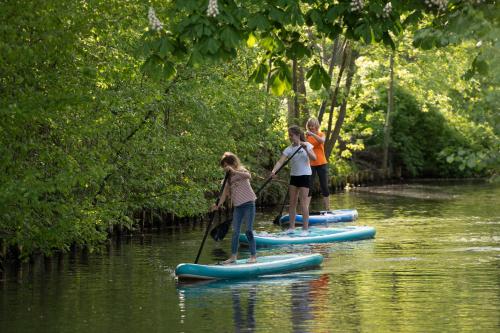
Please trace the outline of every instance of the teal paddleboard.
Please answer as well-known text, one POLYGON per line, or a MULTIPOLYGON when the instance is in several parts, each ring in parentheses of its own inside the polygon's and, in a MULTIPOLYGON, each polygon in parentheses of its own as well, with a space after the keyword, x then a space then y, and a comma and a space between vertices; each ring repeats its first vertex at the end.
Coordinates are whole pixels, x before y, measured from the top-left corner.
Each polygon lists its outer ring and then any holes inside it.
MULTIPOLYGON (((316 212, 312 212, 309 217, 309 225, 315 225, 328 223, 349 222, 355 221, 358 217, 358 213, 356 209, 340 209, 338 210, 322 211, 316 212)), ((290 219, 288 214, 284 215, 280 218, 280 224, 288 224, 290 219)), ((303 216, 299 214, 296 217, 295 223, 301 225, 303 221, 303 216)))
MULTIPOLYGON (((352 241, 374 238, 376 232, 375 228, 367 226, 347 226, 349 227, 337 228, 309 228, 309 232, 305 233, 303 232, 302 228, 296 228, 294 232, 290 234, 284 232, 276 233, 254 233, 254 236, 257 246, 266 246, 289 245, 298 244, 321 243, 352 241)), ((248 244, 248 240, 245 234, 240 234, 239 241, 243 244, 248 244)))
POLYGON ((204 265, 188 263, 179 264, 176 268, 175 273, 179 280, 200 279, 206 280, 213 279, 242 279, 256 277, 264 275, 271 275, 290 272, 292 271, 309 269, 320 265, 324 257, 320 254, 288 254, 286 255, 278 255, 257 257, 257 263, 247 263, 247 259, 243 259, 237 260, 235 264, 223 265, 218 264, 208 265, 204 265))

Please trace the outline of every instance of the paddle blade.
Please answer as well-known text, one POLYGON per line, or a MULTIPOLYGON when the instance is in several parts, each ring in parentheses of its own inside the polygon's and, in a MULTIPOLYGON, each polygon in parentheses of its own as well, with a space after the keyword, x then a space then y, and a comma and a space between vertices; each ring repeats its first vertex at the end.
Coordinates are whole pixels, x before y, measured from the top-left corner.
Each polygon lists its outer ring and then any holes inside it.
POLYGON ((280 215, 282 214, 280 214, 276 216, 273 221, 273 224, 277 225, 281 225, 281 221, 280 221, 282 216, 280 215))
POLYGON ((224 238, 228 232, 232 221, 230 218, 214 227, 210 232, 211 237, 216 241, 220 241, 224 239, 224 238))

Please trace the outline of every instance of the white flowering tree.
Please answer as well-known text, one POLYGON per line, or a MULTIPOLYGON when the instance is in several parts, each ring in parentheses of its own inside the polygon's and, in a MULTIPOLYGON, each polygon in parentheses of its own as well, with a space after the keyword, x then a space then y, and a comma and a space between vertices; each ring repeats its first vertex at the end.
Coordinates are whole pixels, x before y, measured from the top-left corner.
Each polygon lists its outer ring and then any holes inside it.
POLYGON ((193 65, 208 61, 222 61, 236 56, 238 48, 244 45, 251 47, 258 46, 262 51, 255 61, 255 69, 250 78, 258 82, 267 81, 273 92, 279 95, 292 87, 292 72, 288 60, 308 58, 313 60, 314 65, 310 66, 306 75, 312 89, 330 88, 330 75, 323 67, 314 48, 314 40, 326 38, 333 40, 342 35, 349 40, 365 43, 382 43, 394 48, 394 37, 408 26, 415 26, 423 32, 417 35, 416 45, 423 47, 448 44, 454 41, 446 39, 445 33, 440 34, 435 31, 446 31, 448 22, 454 22, 459 29, 467 29, 467 24, 460 19, 472 7, 488 13, 496 1, 466 0, 424 0, 420 1, 354 0, 323 1, 317 0, 230 1, 216 0, 178 0, 171 3, 168 9, 168 24, 162 25, 161 20, 167 20, 162 14, 159 19, 150 9, 150 29, 145 35, 145 52, 147 57, 144 66, 145 73, 170 78, 175 74, 177 66, 181 63, 193 65))
MULTIPOLYGON (((495 1, 469 0, 423 0, 419 1, 353 0, 322 1, 316 0, 232 1, 212 0, 185 0, 172 2, 169 8, 159 8, 168 12, 170 16, 158 15, 170 23, 163 25, 156 15, 150 13, 150 30, 144 35, 146 60, 144 64, 145 73, 159 77, 170 78, 174 76, 179 65, 195 66, 205 62, 224 61, 235 57, 240 47, 246 46, 258 50, 254 59, 254 69, 249 78, 258 83, 263 83, 277 96, 291 90, 288 100, 288 122, 303 123, 299 118, 308 118, 309 112, 305 105, 305 89, 302 81, 308 80, 311 90, 324 90, 318 116, 326 129, 326 154, 330 155, 339 137, 346 114, 349 91, 356 69, 355 62, 359 52, 359 45, 383 44, 395 51, 398 38, 406 28, 416 32, 414 46, 425 49, 440 47, 459 42, 464 38, 478 38, 489 36, 490 44, 494 42, 495 34, 484 18, 489 16, 489 22, 495 22, 495 1), (338 110, 334 119, 334 109, 338 110)), ((487 59, 479 55, 470 73, 488 68, 487 59)), ((386 152, 389 142, 389 117, 386 122, 386 152)), ((388 86, 392 97, 392 83, 388 86)))

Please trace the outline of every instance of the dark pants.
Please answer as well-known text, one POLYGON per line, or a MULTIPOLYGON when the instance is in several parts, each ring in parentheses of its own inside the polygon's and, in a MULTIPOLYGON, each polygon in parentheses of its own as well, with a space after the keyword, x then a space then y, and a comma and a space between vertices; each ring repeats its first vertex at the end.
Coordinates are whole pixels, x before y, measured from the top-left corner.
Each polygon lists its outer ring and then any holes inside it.
POLYGON ((312 172, 310 179, 309 196, 312 196, 312 192, 315 176, 317 174, 319 178, 321 192, 322 196, 327 197, 329 196, 328 175, 328 164, 322 164, 324 165, 316 166, 311 166, 312 172))

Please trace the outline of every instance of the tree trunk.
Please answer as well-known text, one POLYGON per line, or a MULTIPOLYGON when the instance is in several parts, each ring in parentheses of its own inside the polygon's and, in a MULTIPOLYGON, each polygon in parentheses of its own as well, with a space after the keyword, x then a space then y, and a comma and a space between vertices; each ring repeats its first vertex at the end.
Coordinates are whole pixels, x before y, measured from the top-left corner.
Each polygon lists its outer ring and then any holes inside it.
POLYGON ((304 71, 304 67, 300 63, 298 66, 297 88, 298 100, 297 105, 299 109, 297 113, 301 121, 301 126, 305 124, 310 115, 309 109, 307 107, 307 99, 305 79, 304 71))
POLYGON ((328 125, 326 135, 327 141, 331 135, 334 109, 336 106, 338 93, 340 89, 340 86, 344 71, 349 58, 351 49, 349 44, 346 41, 344 44, 342 60, 341 66, 339 72, 337 79, 336 85, 331 99, 331 103, 329 113, 328 125))
POLYGON ((298 106, 298 102, 297 79, 297 60, 293 58, 292 63, 292 86, 293 94, 292 98, 288 98, 288 117, 287 122, 289 126, 294 124, 298 124, 299 115, 298 106))
POLYGON ((297 119, 299 115, 299 111, 298 92, 298 63, 297 59, 293 59, 292 62, 293 74, 293 81, 292 85, 294 94, 293 103, 294 116, 297 119))
POLYGON ((296 59, 292 59, 292 71, 293 79, 292 83, 293 97, 287 99, 288 109, 288 124, 291 125, 293 124, 301 126, 305 124, 305 119, 309 118, 309 111, 306 104, 307 101, 306 96, 306 90, 304 70, 303 66, 296 59))
POLYGON ((266 92, 269 94, 270 84, 270 80, 272 68, 272 60, 270 57, 269 62, 269 70, 267 76, 266 92))
POLYGON ((345 90, 344 98, 341 106, 339 110, 339 114, 336 122, 335 127, 331 135, 327 140, 325 147, 325 152, 327 159, 329 158, 337 140, 339 136, 342 125, 346 114, 347 104, 353 77, 355 72, 355 62, 359 54, 356 50, 352 50, 351 54, 349 56, 349 67, 346 79, 345 90))
POLYGON ((386 117, 384 127, 384 136, 383 157, 382 168, 387 170, 388 166, 388 156, 390 136, 390 116, 394 110, 394 61, 395 51, 392 51, 390 58, 390 67, 389 65, 390 73, 390 77, 388 91, 388 103, 386 117))
MULTIPOLYGON (((334 41, 334 43, 332 49, 332 54, 330 60, 328 73, 330 77, 332 77, 333 71, 335 65, 335 61, 337 57, 340 52, 339 47, 340 37, 334 41)), ((319 110, 318 115, 318 120, 320 124, 321 122, 326 108, 327 102, 327 98, 324 99, 322 103, 319 110)))

